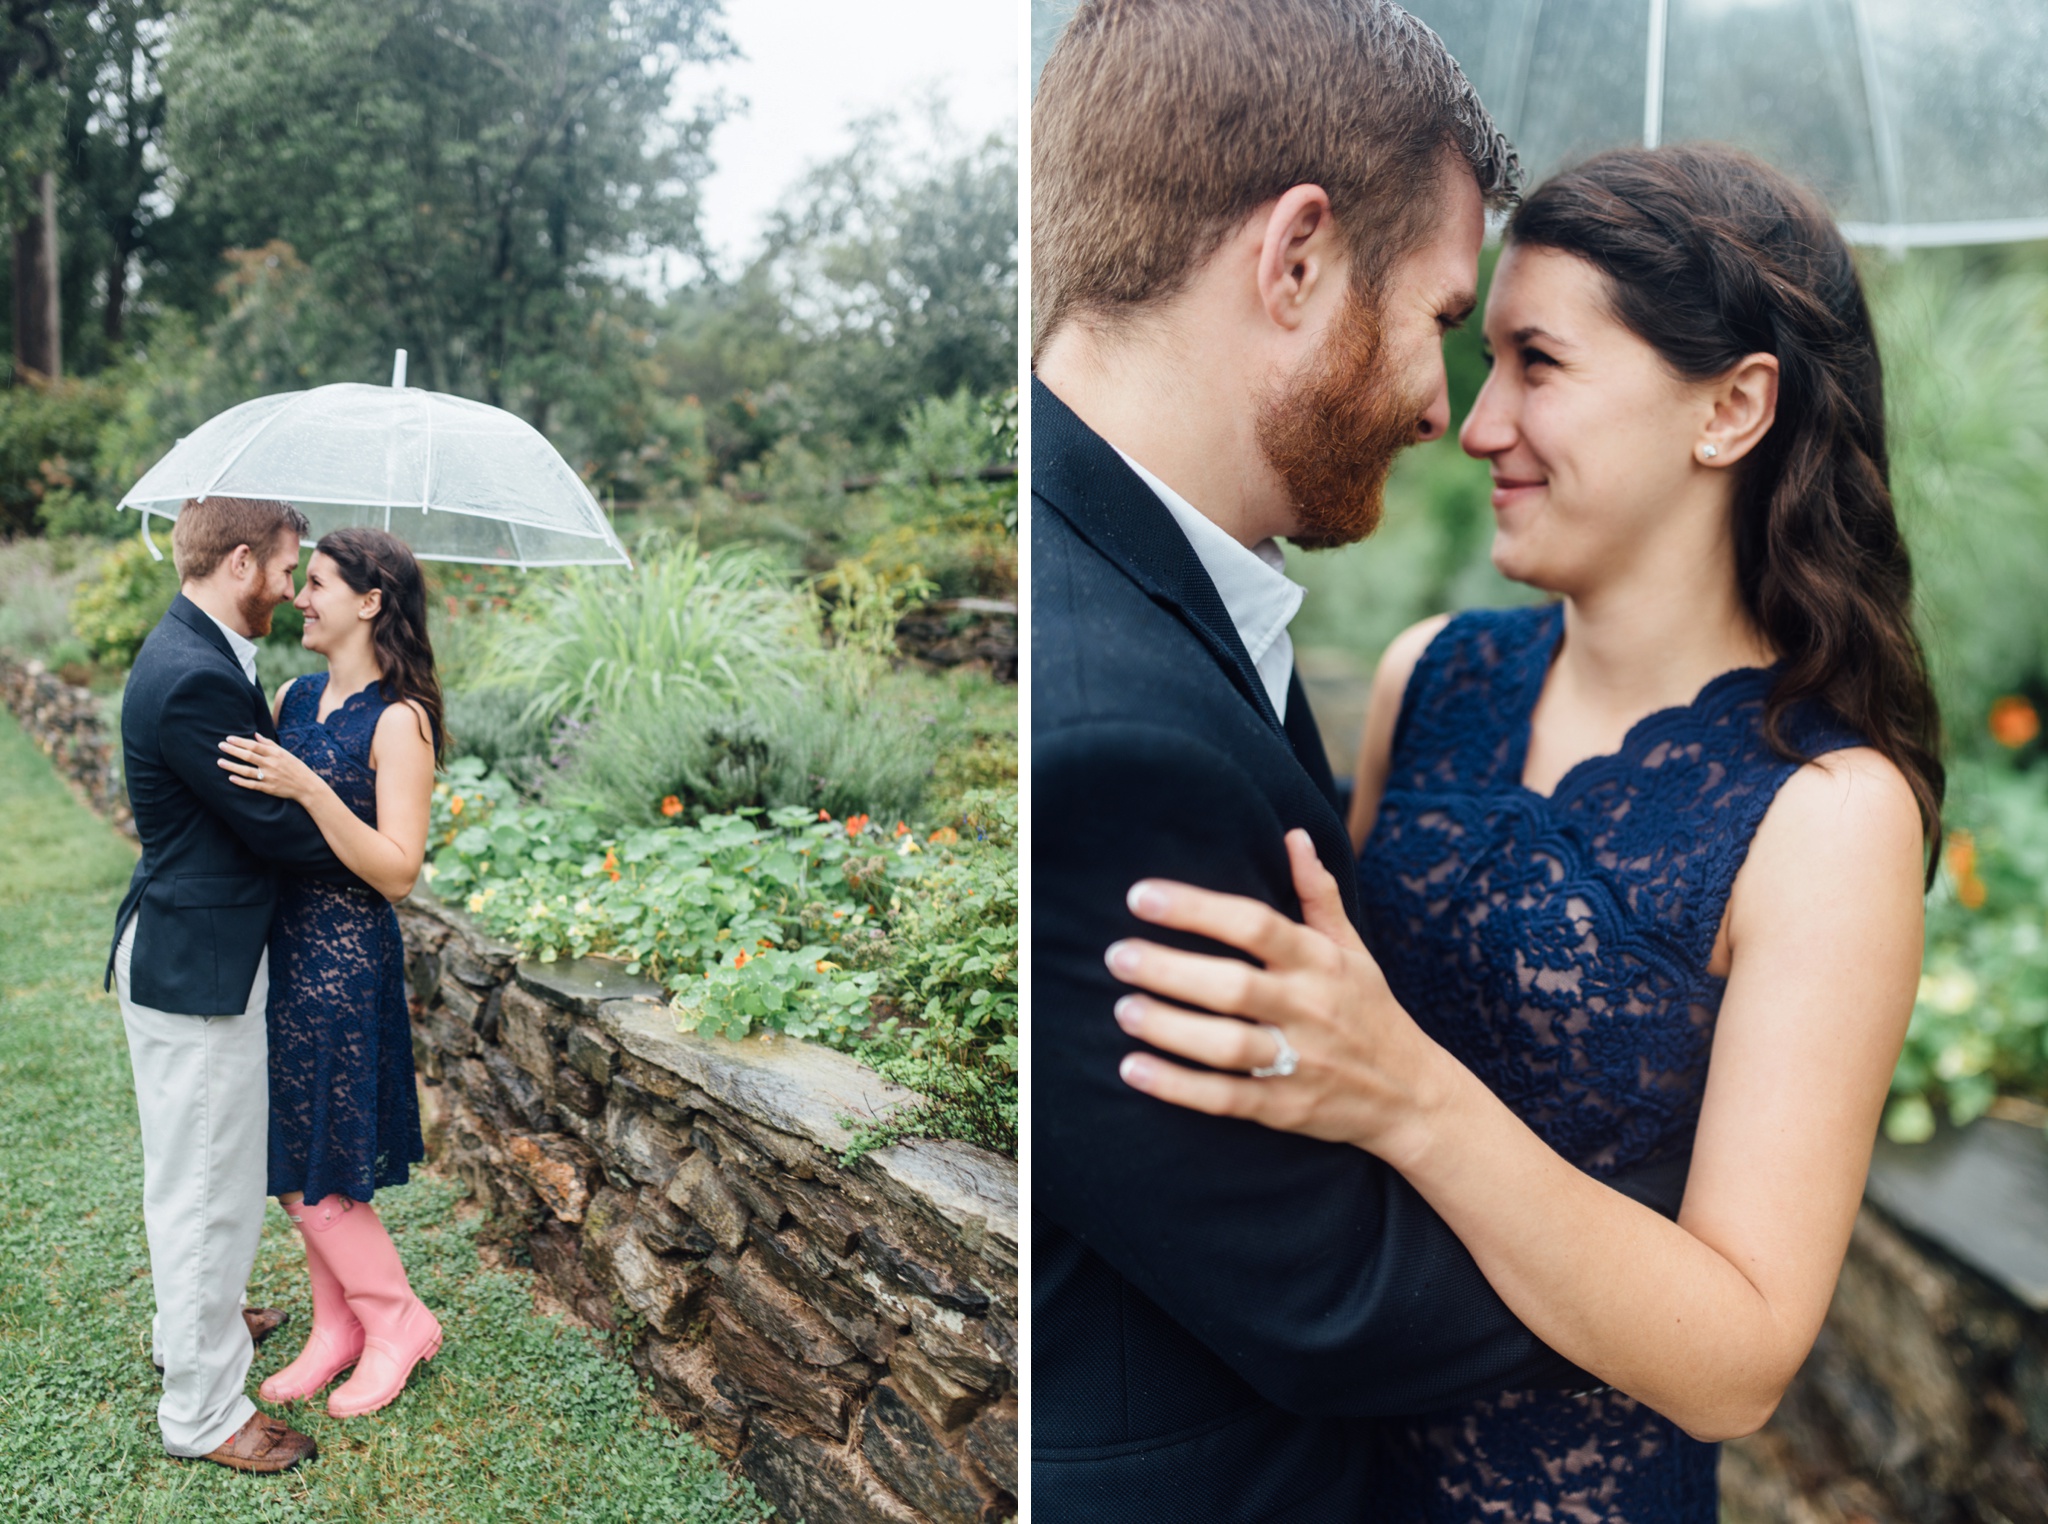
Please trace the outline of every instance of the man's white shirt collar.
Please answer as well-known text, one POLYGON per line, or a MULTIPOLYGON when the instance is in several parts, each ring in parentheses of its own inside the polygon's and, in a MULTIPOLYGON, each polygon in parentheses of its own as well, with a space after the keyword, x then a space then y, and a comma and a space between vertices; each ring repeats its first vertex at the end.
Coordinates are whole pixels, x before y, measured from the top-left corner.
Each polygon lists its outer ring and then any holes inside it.
POLYGON ((226 638, 246 677, 253 684, 257 682, 256 661, 257 644, 225 624, 202 606, 200 611, 206 614, 226 638))
POLYGON ((1119 455, 1162 502, 1181 529, 1218 592, 1278 716, 1284 724, 1293 659, 1292 643, 1287 627, 1302 603, 1306 590, 1284 575, 1284 553, 1271 537, 1248 549, 1131 457, 1119 449, 1119 455))

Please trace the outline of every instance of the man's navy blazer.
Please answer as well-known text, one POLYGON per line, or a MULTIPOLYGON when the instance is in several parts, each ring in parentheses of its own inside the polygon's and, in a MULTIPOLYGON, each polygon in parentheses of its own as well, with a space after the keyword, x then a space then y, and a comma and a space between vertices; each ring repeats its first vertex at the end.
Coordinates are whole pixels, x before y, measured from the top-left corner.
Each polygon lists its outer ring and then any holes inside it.
POLYGON ((261 686, 248 680, 219 626, 181 593, 141 647, 126 684, 121 715, 124 776, 143 853, 116 916, 115 948, 132 915, 137 928, 131 956, 131 998, 141 1006, 199 1017, 243 1012, 268 938, 280 870, 370 890, 336 858, 307 812, 297 803, 235 785, 220 764, 219 741, 230 735, 277 735, 261 686))
MULTIPOLYGON (((1282 837, 1304 827, 1355 913, 1355 867, 1324 751, 1297 676, 1282 725, 1198 557, 1156 495, 1046 387, 1032 384, 1032 809, 1033 1514, 1045 1524, 1146 1520, 1358 1524, 1376 1514, 1373 1416, 1420 1412, 1519 1386, 1595 1385, 1515 1321, 1447 1226, 1399 1175, 1366 1152, 1170 1107, 1121 1084, 1117 1062, 1132 1046, 1110 1014, 1121 992, 1102 961, 1109 942, 1130 934, 1222 950, 1140 924, 1124 904, 1131 883, 1155 875, 1258 898, 1299 919, 1282 837)), ((1627 1192, 1674 1213, 1684 1176, 1667 1171, 1627 1192)))

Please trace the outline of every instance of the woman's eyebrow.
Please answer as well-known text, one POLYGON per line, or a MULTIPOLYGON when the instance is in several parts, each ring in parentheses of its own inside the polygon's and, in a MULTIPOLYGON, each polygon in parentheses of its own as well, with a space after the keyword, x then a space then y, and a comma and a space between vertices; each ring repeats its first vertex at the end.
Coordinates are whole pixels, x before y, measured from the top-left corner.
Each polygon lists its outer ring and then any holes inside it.
POLYGON ((1512 342, 1518 345, 1525 344, 1533 340, 1541 340, 1560 345, 1568 345, 1569 341, 1537 325, 1527 325, 1513 331, 1510 337, 1512 342))

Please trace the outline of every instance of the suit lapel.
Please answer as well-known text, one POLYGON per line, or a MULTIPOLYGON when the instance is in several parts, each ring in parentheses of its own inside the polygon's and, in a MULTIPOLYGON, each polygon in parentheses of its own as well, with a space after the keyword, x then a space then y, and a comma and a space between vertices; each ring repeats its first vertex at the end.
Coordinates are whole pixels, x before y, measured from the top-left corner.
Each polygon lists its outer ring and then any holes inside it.
POLYGON ((1286 718, 1284 729, 1297 759, 1334 809, 1338 802, 1335 781, 1320 733, 1297 670, 1291 673, 1286 718))
POLYGON ((1032 383, 1033 495, 1068 522, 1079 535, 1139 585, 1151 598, 1179 616, 1199 637, 1245 698, 1274 729, 1287 735, 1218 592, 1170 511, 1117 453, 1034 376, 1032 383))
POLYGON ((259 680, 252 683, 243 670, 239 659, 214 620, 181 592, 174 599, 167 616, 177 620, 195 633, 224 659, 237 677, 250 691, 252 710, 259 733, 275 740, 276 733, 269 703, 259 680))

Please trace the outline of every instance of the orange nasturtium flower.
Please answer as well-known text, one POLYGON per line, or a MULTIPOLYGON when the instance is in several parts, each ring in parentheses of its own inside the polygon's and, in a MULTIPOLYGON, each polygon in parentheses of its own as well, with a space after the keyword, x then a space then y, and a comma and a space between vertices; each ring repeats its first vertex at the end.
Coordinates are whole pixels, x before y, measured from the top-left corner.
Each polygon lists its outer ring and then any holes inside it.
POLYGON ((1989 715, 1989 731, 2000 745, 2013 749, 2026 745, 2039 735, 2041 726, 2040 717, 2032 703, 2023 696, 2010 695, 2000 698, 1992 705, 1989 715))
POLYGON ((459 815, 465 807, 465 801, 462 795, 456 794, 451 797, 449 805, 451 815, 459 815))
POLYGON ((678 796, 672 794, 663 798, 659 806, 662 816, 672 818, 682 813, 683 806, 678 796))
POLYGON ((819 811, 818 818, 820 822, 829 822, 833 819, 828 810, 821 808, 819 811))
POLYGON ((732 965, 736 968, 743 968, 749 960, 750 955, 744 949, 735 954, 732 965))
POLYGON ((1977 849, 1972 834, 1964 829, 1951 832, 1944 854, 1948 870, 1955 883, 1958 901, 1966 908, 1973 911, 1982 908, 1988 897, 1988 890, 1977 870, 1977 849))
POLYGON ((847 834, 851 837, 857 837, 866 829, 870 822, 870 817, 865 813, 852 816, 845 823, 847 834))
POLYGON ((959 840, 959 832, 951 826, 944 826, 932 832, 928 838, 928 842, 945 845, 955 843, 959 840))
POLYGON ((896 826, 892 835, 898 838, 902 837, 909 833, 910 829, 905 822, 899 821, 896 826))
POLYGON ((1976 875, 1976 848, 1973 835, 1965 829, 1956 829, 1949 833, 1945 853, 1946 863, 1951 874, 1959 880, 1976 875))
POLYGON ((621 878, 621 874, 614 849, 608 849, 603 862, 603 868, 612 882, 617 882, 621 878))

